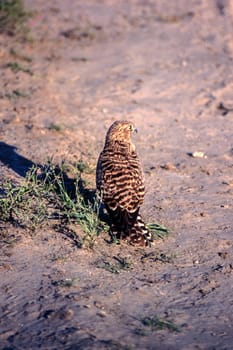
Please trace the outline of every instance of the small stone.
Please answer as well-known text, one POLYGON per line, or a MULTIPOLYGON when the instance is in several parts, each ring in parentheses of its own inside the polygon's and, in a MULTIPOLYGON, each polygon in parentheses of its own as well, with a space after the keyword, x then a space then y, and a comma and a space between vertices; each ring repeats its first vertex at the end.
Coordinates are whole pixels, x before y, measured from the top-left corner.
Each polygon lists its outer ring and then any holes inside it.
POLYGON ((176 168, 173 164, 169 163, 164 164, 160 165, 161 168, 167 170, 171 171, 175 171, 176 169, 176 168))
POLYGON ((101 317, 106 317, 107 316, 105 311, 101 310, 99 311, 95 314, 101 317))
POLYGON ((188 153, 187 152, 188 155, 194 158, 207 158, 207 156, 204 152, 200 151, 196 151, 188 153))

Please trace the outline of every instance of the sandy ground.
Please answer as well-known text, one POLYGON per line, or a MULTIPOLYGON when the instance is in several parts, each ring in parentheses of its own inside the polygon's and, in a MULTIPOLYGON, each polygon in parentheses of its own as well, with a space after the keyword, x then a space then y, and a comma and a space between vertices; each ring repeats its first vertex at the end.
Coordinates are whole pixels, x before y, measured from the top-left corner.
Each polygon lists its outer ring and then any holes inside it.
POLYGON ((145 171, 147 192, 142 212, 146 220, 160 222, 171 229, 171 235, 151 248, 139 249, 125 244, 109 245, 101 235, 92 250, 80 249, 66 236, 49 228, 40 230, 32 237, 18 228, 2 223, 0 266, 0 348, 5 350, 32 349, 124 349, 233 350, 233 255, 232 245, 233 223, 232 207, 233 201, 233 102, 233 6, 231 0, 175 0, 141 1, 137 0, 65 1, 26 0, 27 8, 36 12, 29 21, 31 40, 24 42, 4 35, 0 35, 0 79, 1 83, 0 114, 0 177, 19 181, 33 163, 45 164, 52 156, 54 162, 76 162, 81 159, 94 165, 103 145, 106 130, 115 119, 128 119, 134 121, 139 131, 134 140, 145 171), (179 328, 179 332, 166 329, 156 331, 141 321, 154 316, 173 321, 179 328), (130 269, 115 274, 101 268, 101 264, 115 261, 126 257, 131 263, 130 269), (17 60, 32 71, 33 75, 21 71, 14 73, 6 64, 16 60, 12 48, 19 53, 17 60), (24 92, 17 98, 8 98, 14 91, 24 92), (6 244, 5 235, 13 238, 13 245, 6 244), (203 152, 202 157, 191 157, 192 152, 203 152))

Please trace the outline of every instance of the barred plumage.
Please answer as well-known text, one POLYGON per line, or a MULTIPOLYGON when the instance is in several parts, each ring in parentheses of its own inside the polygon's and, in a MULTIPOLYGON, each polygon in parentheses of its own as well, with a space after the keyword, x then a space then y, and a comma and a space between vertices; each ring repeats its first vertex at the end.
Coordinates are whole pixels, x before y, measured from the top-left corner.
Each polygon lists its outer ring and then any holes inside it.
POLYGON ((133 244, 144 245, 148 245, 152 240, 151 234, 147 229, 139 213, 139 209, 143 202, 145 192, 143 172, 137 155, 135 151, 135 147, 131 140, 131 133, 136 130, 132 123, 125 121, 117 121, 112 124, 107 133, 104 148, 99 157, 96 174, 96 187, 100 194, 101 199, 105 206, 111 218, 111 229, 112 235, 118 238, 126 239, 133 244))

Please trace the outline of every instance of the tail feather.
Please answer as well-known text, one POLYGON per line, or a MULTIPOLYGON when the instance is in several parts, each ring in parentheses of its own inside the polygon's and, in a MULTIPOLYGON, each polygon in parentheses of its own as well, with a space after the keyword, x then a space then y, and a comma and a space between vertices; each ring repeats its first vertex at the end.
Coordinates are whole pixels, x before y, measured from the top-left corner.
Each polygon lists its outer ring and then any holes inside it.
POLYGON ((131 213, 118 207, 114 210, 110 209, 107 205, 105 205, 111 219, 111 228, 112 234, 118 238, 119 239, 123 239, 130 235, 131 230, 133 226, 134 226, 137 219, 139 208, 135 211, 136 212, 131 213))
POLYGON ((146 244, 146 246, 150 245, 153 241, 152 235, 151 233, 146 227, 145 223, 142 218, 140 214, 138 214, 137 219, 131 230, 130 234, 129 239, 132 244, 135 244, 145 246, 146 244))
MULTIPOLYGON (((131 243, 133 245, 145 246, 149 246, 153 241, 152 235, 151 234, 149 230, 147 229, 145 224, 140 214, 137 212, 136 216, 130 226, 128 219, 127 223, 123 220, 118 221, 112 220, 111 227, 111 232, 112 236, 118 239, 125 239, 131 243)), ((118 218, 119 220, 119 215, 118 218)))

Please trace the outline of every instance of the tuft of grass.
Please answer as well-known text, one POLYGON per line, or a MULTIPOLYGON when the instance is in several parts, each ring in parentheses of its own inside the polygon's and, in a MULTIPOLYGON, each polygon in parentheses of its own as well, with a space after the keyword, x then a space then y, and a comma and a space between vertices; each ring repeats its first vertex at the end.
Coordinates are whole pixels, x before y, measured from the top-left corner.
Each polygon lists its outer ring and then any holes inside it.
POLYGON ((144 326, 149 327, 150 327, 151 330, 154 331, 160 330, 167 329, 170 331, 180 332, 180 329, 173 321, 161 318, 157 316, 152 316, 154 317, 147 317, 142 319, 141 321, 144 326))
POLYGON ((37 168, 35 167, 28 172, 26 177, 20 185, 16 185, 9 181, 6 181, 2 186, 4 195, 0 199, 0 214, 1 220, 10 222, 18 225, 24 228, 28 228, 32 231, 35 231, 36 227, 40 226, 48 217, 48 208, 47 206, 49 198, 49 193, 51 189, 50 184, 48 184, 44 181, 38 181, 37 172, 37 168))
POLYGON ((24 33, 25 34, 28 30, 25 24, 29 16, 29 13, 25 11, 24 6, 23 0, 0 0, 0 33, 5 33, 9 35, 14 35, 20 33, 24 33))
POLYGON ((15 100, 19 98, 25 98, 30 96, 30 93, 25 92, 21 90, 16 89, 9 93, 1 94, 0 95, 0 99, 8 98, 6 99, 10 100, 15 100))
POLYGON ((48 127, 48 130, 53 130, 57 132, 63 131, 62 130, 62 126, 58 124, 51 123, 48 127))
POLYGON ((98 265, 97 266, 97 267, 102 268, 110 272, 111 273, 115 274, 119 274, 120 272, 119 266, 117 266, 108 262, 109 261, 104 261, 104 262, 98 265))
POLYGON ((132 261, 129 261, 127 258, 114 256, 113 258, 117 261, 119 265, 121 270, 128 270, 132 269, 132 261))
POLYGON ((76 279, 74 278, 67 278, 65 279, 64 279, 57 281, 52 282, 53 285, 58 286, 69 288, 75 285, 76 283, 76 279))
POLYGON ((17 62, 9 62, 7 65, 7 67, 11 69, 12 71, 16 73, 20 71, 21 71, 28 74, 32 76, 33 74, 33 72, 28 68, 24 67, 20 64, 17 62))
POLYGON ((106 231, 107 225, 99 219, 98 210, 99 212, 99 204, 96 196, 93 201, 84 198, 79 189, 79 182, 80 178, 75 180, 74 187, 74 193, 68 191, 66 187, 65 179, 64 175, 60 169, 57 175, 56 168, 51 168, 52 177, 54 177, 56 187, 56 191, 59 201, 60 216, 64 218, 69 221, 74 221, 78 223, 84 233, 83 241, 83 245, 90 247, 93 247, 95 239, 98 237, 101 232, 106 231))
POLYGON ((150 253, 146 253, 141 257, 141 261, 144 263, 147 259, 148 260, 155 262, 160 261, 158 262, 165 263, 173 263, 174 259, 176 256, 175 254, 169 255, 165 253, 161 252, 148 252, 150 253))
POLYGON ((102 268, 114 274, 118 274, 123 271, 131 270, 132 268, 132 262, 130 261, 126 258, 118 257, 114 256, 113 259, 117 261, 117 263, 113 264, 108 261, 104 260, 97 261, 97 267, 102 268))
POLYGON ((34 232, 37 227, 48 223, 50 219, 58 220, 62 221, 64 226, 70 222, 76 222, 81 228, 84 234, 81 244, 92 248, 96 239, 100 233, 107 230, 107 225, 100 220, 98 214, 98 209, 99 205, 96 199, 92 201, 85 199, 79 189, 78 183, 79 179, 70 180, 63 171, 63 164, 57 167, 49 163, 43 169, 39 167, 33 167, 27 174, 25 179, 18 185, 14 185, 11 181, 6 181, 2 186, 2 191, 3 195, 0 198, 0 216, 1 220, 26 228, 34 232))
POLYGON ((146 225, 147 229, 151 232, 153 239, 162 239, 166 238, 169 233, 169 230, 167 228, 160 224, 156 223, 147 223, 146 225))

